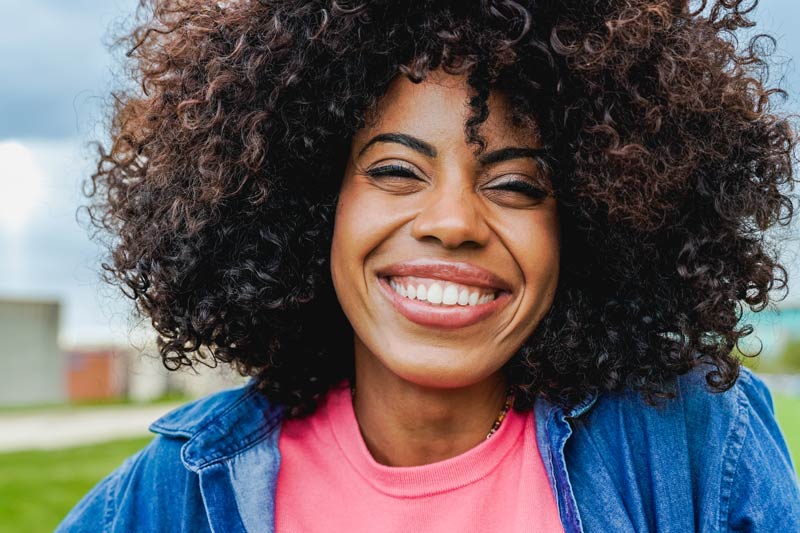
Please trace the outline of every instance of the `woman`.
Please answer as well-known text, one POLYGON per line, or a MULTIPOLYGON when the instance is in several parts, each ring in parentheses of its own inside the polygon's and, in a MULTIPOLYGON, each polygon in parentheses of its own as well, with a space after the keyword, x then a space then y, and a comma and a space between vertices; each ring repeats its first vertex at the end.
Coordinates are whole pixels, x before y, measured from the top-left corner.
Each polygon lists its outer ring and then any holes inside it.
POLYGON ((93 179, 93 220, 114 237, 109 277, 123 286, 158 332, 166 366, 226 362, 253 378, 247 386, 196 401, 154 423, 155 440, 92 490, 59 527, 65 531, 728 531, 791 531, 800 529, 800 490, 765 386, 741 365, 734 348, 752 329, 739 323, 743 309, 762 310, 786 281, 765 230, 791 219, 793 131, 770 104, 776 90, 764 86, 762 47, 734 48, 736 29, 749 26, 749 6, 733 0, 697 7, 681 1, 391 2, 193 2, 158 1, 153 14, 131 37, 141 91, 117 97, 110 145, 93 179))

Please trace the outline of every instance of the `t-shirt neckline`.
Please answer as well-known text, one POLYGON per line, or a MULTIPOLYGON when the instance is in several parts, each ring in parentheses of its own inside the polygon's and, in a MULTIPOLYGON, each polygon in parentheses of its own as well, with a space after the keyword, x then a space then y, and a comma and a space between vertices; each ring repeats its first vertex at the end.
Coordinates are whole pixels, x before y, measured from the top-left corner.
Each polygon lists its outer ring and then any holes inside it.
POLYGON ((484 478, 496 468, 522 438, 526 421, 532 423, 532 413, 523 414, 510 409, 501 425, 491 438, 485 440, 463 453, 448 459, 425 465, 405 467, 388 466, 377 462, 369 452, 358 425, 348 384, 344 383, 330 391, 326 403, 327 419, 337 444, 352 467, 374 488, 390 496, 407 498, 422 497, 454 490, 484 478))

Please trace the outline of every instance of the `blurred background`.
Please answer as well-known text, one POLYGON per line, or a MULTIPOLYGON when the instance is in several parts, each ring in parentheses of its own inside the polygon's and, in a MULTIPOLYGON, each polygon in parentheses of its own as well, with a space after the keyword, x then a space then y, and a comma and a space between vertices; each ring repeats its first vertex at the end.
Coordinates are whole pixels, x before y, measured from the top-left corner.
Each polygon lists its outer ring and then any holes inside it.
POLYGON ((0 532, 51 531, 89 488, 149 441, 148 424, 178 405, 198 396, 244 381, 223 368, 171 373, 163 370, 149 325, 131 319, 131 301, 99 280, 104 251, 89 238, 85 215, 77 212, 83 201, 82 183, 93 171, 97 150, 90 142, 105 140, 104 127, 111 91, 122 87, 121 63, 125 50, 110 50, 109 45, 131 21, 138 0, 0 0, 0 247, 0 455, 0 532))
MULTIPOLYGON (((0 411, 0 531, 50 531, 89 488, 149 441, 147 425, 170 409, 197 396, 243 382, 223 368, 169 373, 162 368, 148 324, 131 319, 131 301, 99 280, 104 251, 88 237, 86 216, 80 214, 82 182, 92 173, 96 151, 91 142, 105 139, 104 125, 111 91, 120 87, 122 50, 108 49, 115 36, 129 24, 138 0, 0 0, 0 195, 0 411)), ((756 327, 747 347, 764 349, 758 361, 746 363, 766 379, 774 394, 776 410, 797 464, 800 460, 800 280, 800 245, 796 226, 783 234, 783 258, 793 282, 787 299, 761 313, 744 317, 756 327)), ((790 92, 783 109, 800 112, 800 78, 794 58, 800 57, 800 3, 795 0, 763 0, 755 12, 756 32, 770 32, 777 40, 770 79, 790 92)))

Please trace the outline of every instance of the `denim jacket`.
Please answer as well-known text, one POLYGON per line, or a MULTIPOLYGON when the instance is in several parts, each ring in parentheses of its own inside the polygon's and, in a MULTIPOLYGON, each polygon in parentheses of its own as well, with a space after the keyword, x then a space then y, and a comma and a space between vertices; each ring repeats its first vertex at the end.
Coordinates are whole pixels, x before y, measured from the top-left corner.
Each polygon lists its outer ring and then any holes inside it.
MULTIPOLYGON (((566 411, 541 399, 534 404, 537 440, 566 532, 722 532, 733 531, 800 532, 800 491, 786 444, 774 419, 771 397, 762 381, 745 369, 734 387, 723 393, 709 394, 698 371, 677 379, 677 398, 657 407, 645 405, 636 393, 602 394, 566 411)), ((85 532, 272 532, 274 528, 274 499, 280 459, 278 444, 283 409, 270 404, 252 385, 218 393, 178 408, 150 426, 157 436, 145 449, 133 456, 90 491, 63 521, 56 531, 85 532)))

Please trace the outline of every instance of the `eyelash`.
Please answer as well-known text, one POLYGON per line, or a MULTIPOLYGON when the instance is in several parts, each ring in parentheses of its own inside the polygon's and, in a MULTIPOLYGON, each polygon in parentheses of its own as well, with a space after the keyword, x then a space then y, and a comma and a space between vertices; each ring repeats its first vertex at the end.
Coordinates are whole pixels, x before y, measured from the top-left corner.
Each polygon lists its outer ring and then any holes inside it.
POLYGON ((505 182, 502 186, 494 187, 491 189, 500 190, 504 190, 521 193, 533 199, 541 200, 547 197, 547 191, 533 185, 528 182, 519 180, 505 182))
MULTIPOLYGON (((525 181, 519 180, 505 182, 502 186, 489 188, 492 190, 502 190, 521 193, 533 199, 539 200, 544 198, 548 195, 546 191, 525 181)), ((389 165, 366 171, 366 174, 374 178, 395 177, 406 178, 410 178, 422 181, 416 174, 407 168, 397 165, 389 165)))
POLYGON ((385 177, 400 177, 417 179, 421 181, 421 179, 409 169, 398 165, 389 165, 366 171, 366 174, 374 178, 385 177))

